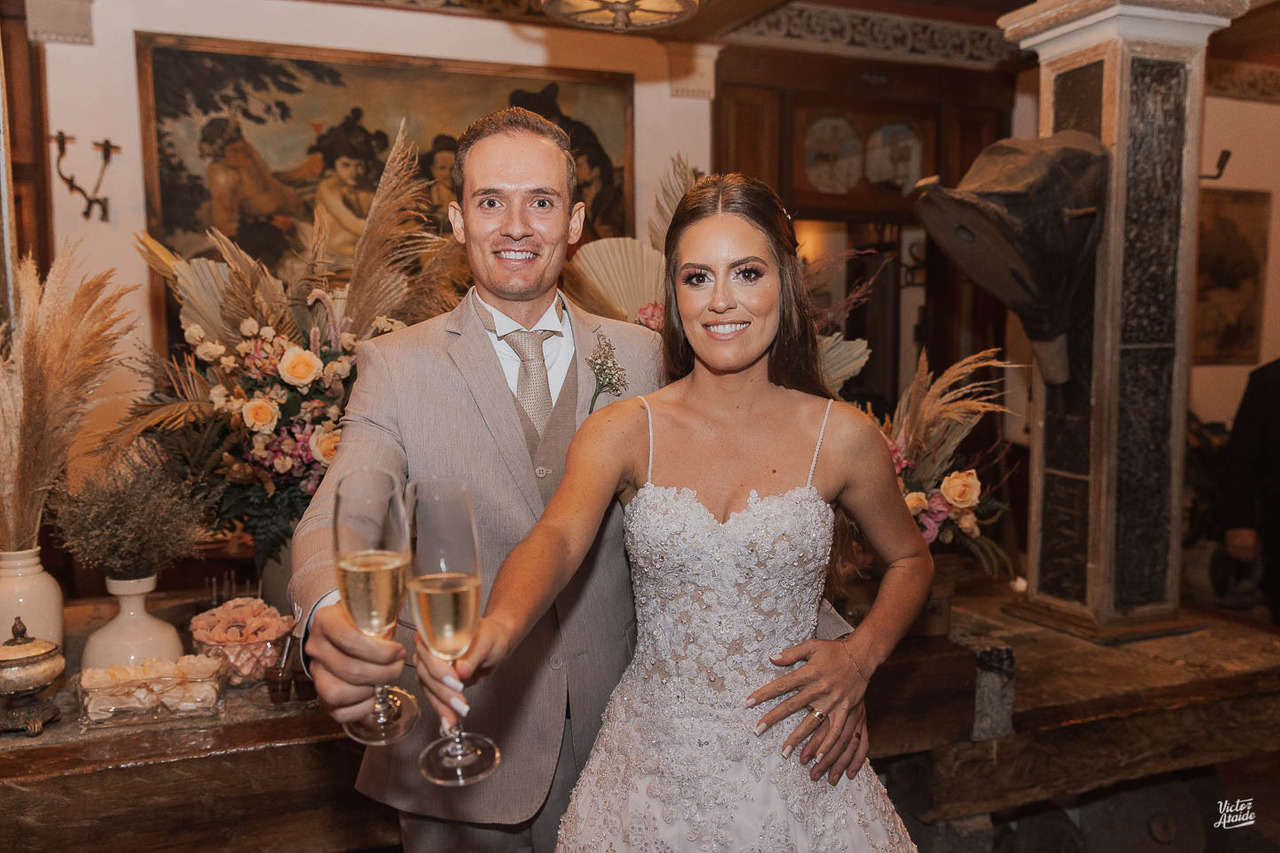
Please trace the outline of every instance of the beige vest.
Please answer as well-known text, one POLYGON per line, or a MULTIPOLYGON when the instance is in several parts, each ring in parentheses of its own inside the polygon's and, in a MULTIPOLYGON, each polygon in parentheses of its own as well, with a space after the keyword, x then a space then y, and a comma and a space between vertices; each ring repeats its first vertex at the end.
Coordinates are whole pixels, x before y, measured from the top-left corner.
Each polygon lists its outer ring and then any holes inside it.
POLYGON ((576 362, 571 364, 543 434, 540 438, 535 426, 516 398, 512 397, 524 434, 540 492, 544 503, 548 502, 562 479, 568 448, 576 431, 577 367, 576 362))

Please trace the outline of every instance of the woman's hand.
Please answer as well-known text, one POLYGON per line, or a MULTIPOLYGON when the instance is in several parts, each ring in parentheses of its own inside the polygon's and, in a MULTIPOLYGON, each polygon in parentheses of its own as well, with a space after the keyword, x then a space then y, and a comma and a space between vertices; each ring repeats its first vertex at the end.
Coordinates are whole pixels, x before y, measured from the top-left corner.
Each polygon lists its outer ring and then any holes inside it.
POLYGON ((450 727, 456 726, 469 711, 469 707, 462 693, 465 685, 476 683, 491 672, 506 656, 509 650, 510 632, 496 620, 482 618, 477 625, 475 634, 465 654, 452 664, 438 657, 427 648, 420 635, 415 633, 415 649, 414 660, 417 677, 430 703, 445 724, 450 727))
POLYGON ((853 778, 867 755, 867 740, 863 699, 872 667, 861 662, 871 660, 854 634, 842 640, 809 640, 773 656, 770 662, 786 667, 802 660, 804 665, 758 689, 747 698, 746 707, 753 707, 768 700, 791 694, 760 719, 757 729, 758 735, 795 713, 810 708, 825 712, 823 720, 811 713, 805 716, 784 743, 783 755, 788 758, 801 743, 810 740, 801 755, 801 761, 818 758, 810 776, 815 779, 824 772, 830 772, 829 780, 833 785, 843 771, 853 778))

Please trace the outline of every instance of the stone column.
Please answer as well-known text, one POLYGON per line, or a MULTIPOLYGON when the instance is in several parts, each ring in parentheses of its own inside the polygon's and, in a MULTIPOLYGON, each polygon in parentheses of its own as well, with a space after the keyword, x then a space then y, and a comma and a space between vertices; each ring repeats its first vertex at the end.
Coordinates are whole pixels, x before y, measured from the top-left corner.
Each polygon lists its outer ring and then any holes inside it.
POLYGON ((1205 49, 1209 35, 1246 11, 1248 0, 1042 0, 1000 18, 1006 38, 1038 53, 1041 63, 1039 132, 1043 136, 1071 128, 1098 136, 1112 153, 1105 226, 1098 250, 1095 280, 1077 293, 1069 339, 1071 380, 1064 386, 1045 386, 1038 376, 1032 430, 1029 596, 1017 613, 1102 642, 1188 629, 1188 622, 1179 619, 1181 506, 1197 200, 1205 49))

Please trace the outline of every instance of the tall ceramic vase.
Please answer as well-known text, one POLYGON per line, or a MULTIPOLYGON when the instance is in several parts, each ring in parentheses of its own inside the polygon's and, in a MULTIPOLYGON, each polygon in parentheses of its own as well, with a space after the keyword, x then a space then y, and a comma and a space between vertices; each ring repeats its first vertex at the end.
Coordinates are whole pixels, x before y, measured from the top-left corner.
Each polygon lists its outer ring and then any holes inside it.
POLYGON ((20 551, 0 552, 0 626, 12 626, 15 616, 20 616, 27 627, 29 636, 63 645, 63 594, 57 580, 43 570, 38 548, 20 551))
POLYGON ((87 640, 82 657, 82 668, 95 668, 142 663, 147 657, 175 661, 184 654, 182 644, 176 627, 147 613, 145 606, 146 595, 156 587, 156 575, 143 578, 130 580, 106 579, 107 591, 116 597, 119 603, 119 613, 106 625, 91 634, 87 640))

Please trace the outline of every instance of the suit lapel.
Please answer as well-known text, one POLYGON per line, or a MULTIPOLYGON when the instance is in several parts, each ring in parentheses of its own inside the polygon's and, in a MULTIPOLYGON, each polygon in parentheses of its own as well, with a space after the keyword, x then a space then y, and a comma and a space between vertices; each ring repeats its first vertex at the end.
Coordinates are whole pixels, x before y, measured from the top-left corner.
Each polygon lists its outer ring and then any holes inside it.
POLYGON ((596 381, 595 374, 588 365, 586 360, 596 346, 596 333, 600 327, 599 319, 581 310, 569 299, 565 299, 573 331, 575 351, 574 355, 577 371, 577 397, 576 422, 579 427, 590 413, 590 403, 595 390, 596 381))
POLYGON ((447 330, 455 336, 448 349, 449 354, 472 394, 482 418, 489 430, 522 495, 535 515, 541 512, 542 500, 513 398, 490 340, 475 312, 470 292, 450 314, 447 330))

